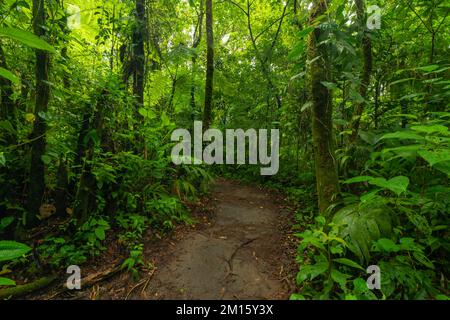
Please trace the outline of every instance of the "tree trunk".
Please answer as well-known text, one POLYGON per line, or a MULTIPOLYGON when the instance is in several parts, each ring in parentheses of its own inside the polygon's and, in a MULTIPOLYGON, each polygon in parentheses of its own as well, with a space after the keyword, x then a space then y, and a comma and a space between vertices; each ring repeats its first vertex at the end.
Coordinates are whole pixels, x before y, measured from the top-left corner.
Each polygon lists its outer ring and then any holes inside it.
MULTIPOLYGON (((204 0, 200 0, 200 11, 197 18, 197 26, 193 41, 192 48, 195 49, 200 45, 203 33, 203 22, 205 13, 204 4, 204 0)), ((195 97, 196 90, 195 81, 195 74, 197 58, 196 53, 192 58, 192 82, 190 94, 190 103, 192 111, 192 120, 196 120, 195 114, 197 109, 195 97)))
POLYGON ((379 75, 376 79, 375 87, 374 106, 374 126, 377 131, 378 128, 379 116, 380 96, 381 84, 381 80, 382 76, 379 75))
POLYGON ((212 0, 206 0, 206 24, 207 46, 207 68, 206 72, 205 95, 205 102, 203 120, 203 127, 205 131, 210 127, 212 114, 213 85, 214 67, 214 45, 213 22, 213 9, 212 0))
POLYGON ((368 88, 370 84, 370 80, 372 71, 372 47, 371 40, 366 29, 365 9, 365 5, 364 0, 355 0, 356 7, 356 11, 359 24, 363 31, 362 42, 363 59, 364 63, 364 67, 361 78, 360 88, 359 92, 364 101, 357 103, 353 116, 353 122, 351 140, 353 142, 355 141, 358 135, 360 124, 361 117, 364 110, 364 106, 366 103, 368 88))
MULTIPOLYGON (((91 136, 87 142, 87 150, 85 154, 84 164, 80 179, 79 185, 74 206, 74 217, 77 218, 79 226, 89 218, 89 212, 95 208, 96 179, 92 172, 92 160, 94 159, 95 149, 95 144, 91 136)), ((107 97, 109 93, 105 88, 101 93, 98 99, 94 116, 89 127, 91 129, 87 132, 95 131, 99 144, 101 145, 104 138, 103 125, 104 113, 107 106, 107 97)), ((83 139, 84 141, 87 137, 86 135, 83 139)))
POLYGON ((133 93, 137 98, 138 108, 143 107, 144 99, 144 94, 145 60, 144 45, 144 41, 146 30, 146 13, 145 0, 136 0, 136 6, 135 10, 136 18, 136 26, 133 33, 133 48, 134 70, 133 93))
MULTIPOLYGON (((308 60, 313 61, 310 66, 310 97, 312 101, 312 125, 313 145, 315 160, 315 167, 319 209, 321 214, 326 214, 327 209, 332 203, 334 197, 339 191, 338 177, 336 166, 334 159, 334 152, 332 126, 332 98, 330 92, 321 82, 326 81, 330 81, 330 60, 328 50, 325 44, 319 45, 324 32, 317 26, 308 38, 308 60)), ((314 0, 309 23, 313 24, 315 20, 326 12, 328 3, 324 0, 314 0)))
MULTIPOLYGON (((36 65, 35 69, 36 85, 35 110, 34 111, 35 119, 33 131, 30 138, 33 140, 31 154, 31 163, 29 181, 26 223, 26 227, 31 227, 36 225, 38 221, 37 217, 44 193, 45 189, 45 167, 41 157, 44 155, 46 146, 46 120, 40 117, 39 113, 47 111, 50 93, 50 89, 48 84, 49 62, 49 55, 46 51, 36 50, 36 65)), ((33 25, 34 33, 39 37, 45 36, 45 24, 46 20, 45 11, 45 0, 33 0, 33 25)))
POLYGON ((59 164, 57 174, 57 183, 55 193, 55 199, 56 215, 62 217, 66 216, 66 210, 68 206, 67 200, 68 186, 68 172, 66 162, 66 160, 62 154, 59 160, 59 164))

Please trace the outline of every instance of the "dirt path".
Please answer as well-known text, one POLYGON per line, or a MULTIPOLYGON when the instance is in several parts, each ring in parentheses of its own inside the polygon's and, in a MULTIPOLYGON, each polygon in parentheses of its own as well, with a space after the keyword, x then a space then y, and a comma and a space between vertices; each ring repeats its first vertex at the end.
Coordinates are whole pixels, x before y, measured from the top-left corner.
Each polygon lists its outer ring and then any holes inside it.
MULTIPOLYGON (((257 187, 245 186, 230 180, 219 179, 216 183, 210 200, 202 205, 198 204, 191 212, 197 223, 192 226, 180 225, 167 237, 155 236, 150 229, 145 237, 144 257, 146 262, 150 262, 157 268, 141 270, 139 281, 133 281, 129 272, 123 272, 80 291, 60 291, 61 287, 57 286, 34 298, 51 299, 100 299, 104 300, 163 299, 201 300, 208 299, 287 299, 294 288, 293 283, 297 268, 294 260, 296 247, 290 235, 292 223, 291 210, 285 208, 282 199, 271 192, 257 187)), ((111 254, 118 250, 111 247, 111 252, 106 252, 83 271, 88 276, 98 273, 102 274, 114 265, 120 265, 121 257, 111 254)))
POLYGON ((279 226, 280 212, 274 196, 258 188, 245 186, 226 180, 219 180, 214 189, 213 197, 216 203, 216 214, 210 226, 201 230, 193 230, 177 243, 148 282, 145 291, 132 298, 145 299, 287 299, 289 295, 289 281, 281 279, 286 268, 283 250, 283 239, 279 226))

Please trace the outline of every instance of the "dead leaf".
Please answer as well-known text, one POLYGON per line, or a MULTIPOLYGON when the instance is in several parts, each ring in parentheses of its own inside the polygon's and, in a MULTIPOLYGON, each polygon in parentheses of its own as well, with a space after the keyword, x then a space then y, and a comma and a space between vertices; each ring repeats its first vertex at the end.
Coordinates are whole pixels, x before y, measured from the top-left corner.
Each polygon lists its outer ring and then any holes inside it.
POLYGON ((50 204, 42 204, 40 208, 39 207, 40 218, 42 219, 46 219, 55 214, 56 212, 56 208, 54 205, 50 204))

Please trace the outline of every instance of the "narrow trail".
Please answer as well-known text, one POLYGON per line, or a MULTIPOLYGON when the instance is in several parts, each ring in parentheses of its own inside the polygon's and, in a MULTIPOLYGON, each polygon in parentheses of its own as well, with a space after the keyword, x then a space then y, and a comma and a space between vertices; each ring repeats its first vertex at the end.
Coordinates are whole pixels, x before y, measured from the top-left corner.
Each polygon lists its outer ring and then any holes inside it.
POLYGON ((290 293, 288 280, 282 278, 286 259, 283 253, 283 239, 279 226, 280 212, 273 195, 256 187, 243 186, 231 181, 221 179, 216 183, 213 193, 216 209, 215 216, 210 226, 199 230, 193 230, 177 243, 169 254, 164 264, 159 267, 149 280, 145 291, 132 298, 139 299, 281 299, 287 299, 290 293))

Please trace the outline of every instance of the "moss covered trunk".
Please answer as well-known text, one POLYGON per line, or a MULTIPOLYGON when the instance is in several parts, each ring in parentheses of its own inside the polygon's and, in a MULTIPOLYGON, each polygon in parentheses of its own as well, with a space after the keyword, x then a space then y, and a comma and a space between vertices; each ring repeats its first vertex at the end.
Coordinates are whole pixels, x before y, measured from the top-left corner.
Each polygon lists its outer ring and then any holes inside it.
MULTIPOLYGON (((338 178, 334 157, 333 137, 332 126, 332 99, 331 92, 321 82, 330 82, 331 78, 330 67, 330 59, 327 46, 323 44, 319 45, 320 41, 323 40, 324 32, 317 26, 310 35, 308 41, 308 60, 311 61, 309 73, 310 89, 310 98, 312 102, 312 125, 313 145, 315 160, 315 167, 319 210, 323 215, 332 202, 334 195, 338 193, 339 189, 338 178)), ((315 0, 311 10, 310 23, 313 24, 318 17, 325 14, 327 7, 327 1, 323 0, 315 0)))

